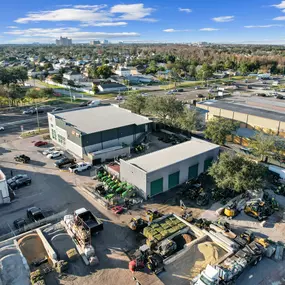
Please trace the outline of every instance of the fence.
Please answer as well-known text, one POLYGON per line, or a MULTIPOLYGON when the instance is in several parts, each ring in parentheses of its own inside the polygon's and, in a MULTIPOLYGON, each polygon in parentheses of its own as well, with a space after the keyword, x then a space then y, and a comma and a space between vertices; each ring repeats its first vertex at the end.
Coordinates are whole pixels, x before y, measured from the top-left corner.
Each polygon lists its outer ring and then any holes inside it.
POLYGON ((94 95, 94 92, 90 90, 82 88, 73 87, 68 85, 57 83, 50 80, 45 80, 46 83, 49 84, 61 87, 68 89, 70 89, 80 92, 84 92, 89 94, 94 95))
POLYGON ((37 222, 36 222, 26 225, 21 229, 16 230, 12 230, 10 226, 9 227, 11 230, 12 231, 8 233, 1 236, 0 237, 0 242, 8 239, 23 233, 37 228, 46 224, 50 223, 54 223, 59 221, 67 214, 67 210, 65 210, 63 211, 58 213, 50 216, 37 222))

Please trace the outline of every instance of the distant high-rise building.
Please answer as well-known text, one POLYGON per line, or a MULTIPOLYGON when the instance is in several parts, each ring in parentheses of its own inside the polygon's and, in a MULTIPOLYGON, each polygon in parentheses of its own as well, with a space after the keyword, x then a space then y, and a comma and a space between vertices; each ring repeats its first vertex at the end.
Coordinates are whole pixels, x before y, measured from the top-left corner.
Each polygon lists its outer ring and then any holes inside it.
POLYGON ((56 40, 56 45, 59 46, 71 46, 72 44, 72 39, 70 39, 66 37, 67 38, 63 37, 59 37, 61 38, 56 40))
POLYGON ((95 45, 100 44, 100 41, 98 40, 92 40, 94 41, 90 41, 90 45, 95 45))
POLYGON ((102 39, 101 44, 108 44, 110 42, 107 40, 103 40, 102 39))

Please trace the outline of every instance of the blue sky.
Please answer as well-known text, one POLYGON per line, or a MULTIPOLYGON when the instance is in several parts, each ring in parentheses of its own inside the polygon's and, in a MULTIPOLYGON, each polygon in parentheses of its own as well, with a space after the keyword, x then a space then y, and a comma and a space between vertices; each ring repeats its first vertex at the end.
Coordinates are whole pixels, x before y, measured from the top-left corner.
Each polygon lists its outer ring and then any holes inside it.
POLYGON ((0 43, 30 43, 35 42, 52 43, 60 36, 68 36, 75 42, 88 42, 95 39, 107 39, 113 42, 122 41, 175 42, 198 42, 202 41, 222 43, 252 43, 275 44, 285 44, 285 1, 279 0, 166 0, 147 0, 143 1, 117 0, 100 1, 82 0, 63 1, 55 0, 46 1, 32 0, 3 0, 0 4, 0 43))

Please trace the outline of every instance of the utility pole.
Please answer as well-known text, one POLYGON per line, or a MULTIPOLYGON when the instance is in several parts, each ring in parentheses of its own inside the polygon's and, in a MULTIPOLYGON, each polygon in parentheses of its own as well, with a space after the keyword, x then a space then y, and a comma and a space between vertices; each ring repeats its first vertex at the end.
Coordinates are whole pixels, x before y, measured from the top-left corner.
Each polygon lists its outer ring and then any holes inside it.
POLYGON ((38 113, 38 109, 37 102, 35 103, 36 107, 36 111, 37 121, 38 131, 40 131, 40 125, 38 113))
POLYGON ((71 87, 69 85, 70 97, 71 102, 72 102, 72 98, 71 87))

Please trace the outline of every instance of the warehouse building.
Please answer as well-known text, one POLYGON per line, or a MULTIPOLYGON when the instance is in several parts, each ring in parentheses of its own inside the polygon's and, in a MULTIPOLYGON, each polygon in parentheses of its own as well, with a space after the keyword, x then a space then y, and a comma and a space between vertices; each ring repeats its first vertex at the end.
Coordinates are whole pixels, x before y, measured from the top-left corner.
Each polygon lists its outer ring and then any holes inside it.
POLYGON ((132 113, 132 112, 114 105, 101 105, 103 106, 80 108, 57 112, 48 114, 50 136, 53 141, 64 149, 72 153, 81 158, 85 158, 90 153, 95 153, 101 150, 114 149, 114 147, 125 146, 129 146, 135 143, 151 130, 152 121, 145 117, 132 113))
POLYGON ((146 199, 166 191, 183 183, 190 179, 195 178, 200 174, 206 171, 219 154, 219 146, 199 139, 192 138, 191 140, 177 145, 173 146, 151 153, 129 160, 120 160, 120 177, 121 181, 126 181, 132 184, 138 188, 142 196, 146 199))
MULTIPOLYGON (((272 132, 281 137, 285 137, 285 105, 283 102, 269 101, 257 98, 248 99, 248 104, 245 102, 242 103, 237 101, 209 100, 197 103, 197 107, 201 108, 208 111, 206 114, 206 121, 211 119, 215 117, 221 117, 229 119, 236 121, 240 123, 240 128, 245 129, 256 131, 261 131, 265 133, 270 133, 272 132)), ((248 130, 246 133, 250 133, 248 130)), ((254 135, 254 132, 251 133, 254 135)))

